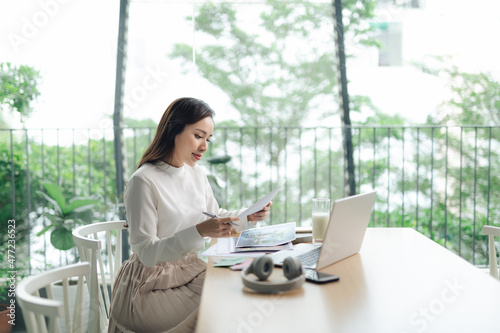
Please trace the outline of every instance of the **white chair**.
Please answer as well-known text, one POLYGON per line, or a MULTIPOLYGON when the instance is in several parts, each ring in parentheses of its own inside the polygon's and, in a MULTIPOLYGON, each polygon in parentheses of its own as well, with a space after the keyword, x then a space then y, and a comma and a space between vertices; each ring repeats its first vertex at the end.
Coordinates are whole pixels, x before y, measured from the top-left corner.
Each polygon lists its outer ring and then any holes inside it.
POLYGON ((44 272, 38 275, 28 277, 21 281, 17 287, 17 300, 23 312, 25 322, 29 333, 43 333, 50 332, 59 333, 61 330, 59 326, 59 318, 64 317, 66 332, 84 332, 84 297, 83 297, 85 277, 90 271, 90 263, 78 263, 44 272), (76 296, 74 304, 70 304, 69 289, 69 279, 75 277, 78 279, 76 296), (63 301, 54 299, 52 287, 52 283, 62 281, 63 289, 63 301), (40 296, 40 290, 45 288, 46 298, 40 296), (75 308, 71 314, 71 307, 75 308))
POLYGON ((489 246, 488 244, 489 252, 489 263, 490 275, 499 280, 500 274, 497 262, 497 253, 495 245, 495 237, 500 237, 500 227, 491 226, 486 224, 483 228, 483 234, 488 235, 489 241, 489 246))
POLYGON ((90 304, 99 304, 99 306, 91 309, 90 317, 94 318, 94 324, 99 326, 94 329, 93 332, 106 332, 108 324, 111 295, 114 282, 122 263, 122 234, 121 230, 128 228, 125 220, 97 223, 81 226, 73 230, 73 238, 76 244, 81 260, 90 263, 91 270, 88 281, 89 281, 90 304), (114 236, 112 231, 116 231, 116 236, 114 236))

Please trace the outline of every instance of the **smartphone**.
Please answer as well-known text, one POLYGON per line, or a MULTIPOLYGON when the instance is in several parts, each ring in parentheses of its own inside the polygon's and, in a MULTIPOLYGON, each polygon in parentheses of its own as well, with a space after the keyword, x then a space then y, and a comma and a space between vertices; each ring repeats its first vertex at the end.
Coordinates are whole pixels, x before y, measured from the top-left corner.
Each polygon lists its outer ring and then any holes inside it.
POLYGON ((320 284, 325 283, 331 282, 338 281, 340 277, 339 276, 325 273, 316 271, 317 270, 306 269, 305 272, 305 276, 307 281, 320 284))

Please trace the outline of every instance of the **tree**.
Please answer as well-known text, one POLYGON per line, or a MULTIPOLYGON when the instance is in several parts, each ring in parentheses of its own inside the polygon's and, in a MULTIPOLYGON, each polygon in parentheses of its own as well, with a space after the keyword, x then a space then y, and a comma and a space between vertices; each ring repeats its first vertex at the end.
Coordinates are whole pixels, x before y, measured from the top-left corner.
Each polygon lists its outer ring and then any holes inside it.
POLYGON ((413 64, 424 72, 442 78, 446 85, 451 91, 451 98, 443 102, 440 107, 438 114, 429 118, 428 123, 437 123, 492 126, 493 125, 500 125, 500 83, 495 80, 490 73, 473 73, 461 71, 458 66, 453 64, 451 58, 446 56, 432 56, 419 63, 413 64))
POLYGON ((344 160, 344 174, 345 184, 344 195, 356 195, 354 170, 352 132, 351 126, 349 98, 347 86, 346 56, 344 42, 344 33, 342 9, 342 4, 341 0, 333 0, 333 12, 334 28, 335 32, 334 36, 336 44, 337 68, 339 79, 339 83, 338 87, 340 103, 343 142, 344 160))
POLYGON ((41 79, 40 72, 31 67, 26 65, 15 66, 10 63, 0 63, 0 106, 4 105, 8 107, 9 111, 18 111, 22 118, 29 117, 32 111, 32 103, 40 94, 38 88, 39 80, 41 79))
POLYGON ((447 182, 453 190, 449 195, 448 202, 440 198, 442 207, 446 207, 446 203, 461 208, 454 211, 455 219, 458 223, 455 232, 457 238, 461 239, 462 233, 466 237, 464 242, 456 245, 455 250, 460 254, 474 263, 476 258, 471 254, 484 254, 486 250, 486 243, 480 231, 483 224, 493 224, 500 215, 500 207, 497 202, 490 199, 498 196, 498 189, 500 185, 500 170, 496 161, 500 159, 497 149, 500 139, 500 130, 496 126, 500 125, 500 83, 495 80, 490 73, 477 73, 465 72, 453 63, 453 59, 447 56, 431 56, 421 62, 414 64, 424 72, 442 78, 445 84, 449 89, 452 96, 440 105, 437 114, 428 117, 428 124, 462 124, 461 128, 448 130, 444 133, 435 132, 435 140, 448 150, 448 154, 452 154, 458 158, 451 160, 445 160, 447 182))
MULTIPOLYGON (((126 165, 126 152, 122 134, 123 124, 123 113, 124 97, 125 81, 124 81, 126 65, 127 38, 128 24, 129 0, 120 0, 120 8, 117 53, 117 60, 115 86, 115 94, 113 118, 114 142, 116 177, 116 190, 121 196, 124 190, 127 172, 126 165)), ((128 237, 125 237, 125 231, 123 231, 124 239, 122 244, 122 248, 124 255, 124 260, 128 259, 129 248, 128 237)), ((123 208, 120 209, 120 219, 125 219, 125 212, 123 208)))
MULTIPOLYGON (((272 158, 264 164, 278 165, 284 149, 285 139, 276 128, 282 126, 303 126, 307 121, 315 120, 322 125, 334 125, 331 116, 338 114, 335 90, 337 78, 332 8, 330 3, 316 3, 305 1, 292 2, 269 0, 262 5, 252 5, 252 11, 244 11, 244 19, 231 3, 206 3, 201 6, 195 19, 196 32, 200 34, 204 43, 196 48, 196 68, 204 78, 227 94, 234 109, 238 111, 242 122, 245 126, 272 127, 276 133, 271 137, 244 135, 245 139, 255 139, 259 149, 269 153, 272 158), (245 24, 254 8, 263 9, 253 18, 251 26, 245 24), (322 121, 330 117, 330 122, 322 121)), ((355 1, 344 1, 345 32, 348 37, 356 36, 359 45, 374 45, 374 41, 370 36, 370 27, 365 21, 373 16, 375 1, 367 0, 355 1)), ((192 46, 185 44, 175 44, 171 57, 180 59, 186 64, 192 64, 192 46)), ((234 121, 219 125, 235 126, 234 121)), ((253 141, 242 143, 254 145, 253 141)), ((298 141, 297 137, 287 139, 298 141)))
MULTIPOLYGON (((244 124, 256 126, 301 126, 311 114, 321 119, 338 111, 334 109, 334 88, 336 84, 336 66, 331 5, 327 3, 314 3, 306 1, 297 1, 291 2, 267 0, 257 21, 250 27, 245 27, 233 6, 228 3, 215 4, 206 2, 199 9, 199 13, 195 18, 196 30, 207 43, 197 48, 196 55, 197 68, 205 79, 219 88, 229 96, 231 105, 238 111, 244 124)), ((363 28, 364 20, 372 17, 375 1, 368 0, 358 1, 344 1, 344 7, 347 14, 345 30, 347 34, 356 34, 360 44, 368 44, 374 42, 368 36, 370 30, 363 28)), ((176 44, 171 56, 182 59, 186 63, 192 63, 192 47, 186 44, 176 44)))

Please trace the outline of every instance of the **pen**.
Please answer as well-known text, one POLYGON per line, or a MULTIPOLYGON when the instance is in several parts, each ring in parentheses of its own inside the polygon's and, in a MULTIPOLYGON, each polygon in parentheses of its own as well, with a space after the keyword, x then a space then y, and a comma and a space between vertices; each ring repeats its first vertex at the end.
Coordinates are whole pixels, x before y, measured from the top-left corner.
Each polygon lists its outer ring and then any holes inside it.
MULTIPOLYGON (((206 212, 201 212, 204 214, 210 217, 215 218, 221 218, 221 217, 215 214, 208 212, 204 211, 206 212)), ((237 226, 239 225, 233 222, 227 222, 230 224, 236 226, 237 226)))

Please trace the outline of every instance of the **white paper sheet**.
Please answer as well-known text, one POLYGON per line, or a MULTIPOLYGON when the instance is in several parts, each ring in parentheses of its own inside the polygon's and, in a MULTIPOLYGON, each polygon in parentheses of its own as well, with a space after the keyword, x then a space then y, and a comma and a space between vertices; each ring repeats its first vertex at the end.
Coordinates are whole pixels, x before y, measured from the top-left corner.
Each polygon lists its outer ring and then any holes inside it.
MULTIPOLYGON (((217 256, 225 257, 227 256, 234 257, 234 256, 241 257, 258 257, 263 255, 266 251, 244 252, 233 252, 237 238, 219 238, 216 243, 203 252, 198 255, 210 257, 217 256)), ((286 249, 292 250, 293 246, 291 243, 286 245, 286 249)))
POLYGON ((242 213, 238 216, 238 217, 242 218, 257 212, 263 209, 274 197, 277 193, 283 186, 283 184, 278 187, 267 194, 256 202, 242 213))
POLYGON ((249 257, 258 257, 264 254, 261 252, 236 253, 231 253, 229 249, 230 249, 230 238, 219 238, 217 243, 213 245, 203 252, 198 255, 203 256, 211 257, 216 256, 228 256, 249 257), (227 248, 227 251, 223 250, 227 248))

